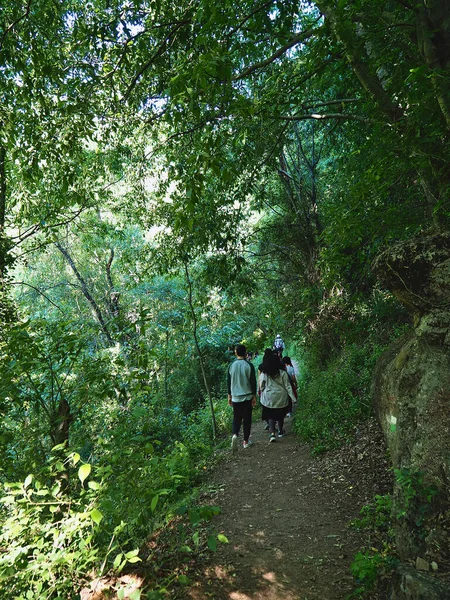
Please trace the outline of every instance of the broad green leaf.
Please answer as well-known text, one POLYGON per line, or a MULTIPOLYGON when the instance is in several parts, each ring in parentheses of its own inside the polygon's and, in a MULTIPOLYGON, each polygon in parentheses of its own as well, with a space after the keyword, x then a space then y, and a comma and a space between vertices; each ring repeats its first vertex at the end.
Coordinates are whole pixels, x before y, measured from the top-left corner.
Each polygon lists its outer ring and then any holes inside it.
POLYGON ((113 564, 113 568, 116 569, 118 568, 123 558, 123 553, 119 553, 115 558, 113 564))
POLYGON ((84 464, 79 468, 78 472, 78 476, 82 484, 85 480, 89 475, 91 471, 91 465, 89 464, 84 464))
POLYGON ((159 496, 157 495, 155 495, 152 500, 151 503, 151 511, 154 512, 156 508, 159 498, 159 496))
POLYGON ((78 453, 74 452, 73 454, 72 452, 71 458, 74 466, 78 463, 81 457, 80 456, 78 453))
POLYGON ((210 535, 208 538, 207 544, 209 548, 213 551, 216 551, 217 549, 217 541, 215 536, 214 535, 210 535))
POLYGON ((226 544, 230 542, 229 541, 227 537, 223 534, 218 533, 220 534, 217 535, 217 539, 221 542, 226 544))
POLYGON ((186 585, 190 583, 190 579, 186 575, 182 574, 178 576, 177 579, 178 582, 184 585, 186 585))
POLYGON ((100 489, 101 485, 98 482, 90 480, 87 485, 88 485, 89 488, 93 490, 97 490, 100 489))
POLYGON ((26 478, 24 482, 24 488, 26 489, 31 483, 33 479, 33 475, 31 474, 29 474, 26 478))
POLYGON ((93 509, 89 514, 92 520, 93 520, 98 526, 103 518, 103 517, 102 513, 97 509, 93 509))

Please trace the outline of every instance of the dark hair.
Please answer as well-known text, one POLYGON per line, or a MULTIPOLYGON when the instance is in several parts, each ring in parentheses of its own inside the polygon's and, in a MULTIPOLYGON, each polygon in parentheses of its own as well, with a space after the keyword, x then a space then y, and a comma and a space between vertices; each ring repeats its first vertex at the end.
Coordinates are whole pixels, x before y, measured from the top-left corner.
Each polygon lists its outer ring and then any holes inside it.
POLYGON ((272 356, 274 353, 272 348, 266 348, 264 352, 263 359, 264 362, 266 360, 268 356, 272 356))
POLYGON ((237 355, 241 357, 245 357, 246 355, 246 346, 242 344, 237 344, 235 348, 235 351, 237 355))
POLYGON ((280 360, 278 356, 272 352, 273 353, 266 358, 261 366, 261 372, 268 375, 273 378, 278 377, 280 373, 280 360))
POLYGON ((287 356, 286 356, 281 359, 283 363, 286 363, 284 364, 288 365, 292 366, 291 358, 287 356))

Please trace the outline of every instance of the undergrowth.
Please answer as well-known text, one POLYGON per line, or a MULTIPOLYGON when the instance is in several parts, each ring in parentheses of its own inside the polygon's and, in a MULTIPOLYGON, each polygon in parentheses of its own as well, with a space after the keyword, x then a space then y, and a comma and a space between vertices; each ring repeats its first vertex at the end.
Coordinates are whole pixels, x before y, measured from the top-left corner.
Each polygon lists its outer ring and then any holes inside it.
MULTIPOLYGON (((36 469, 22 482, 4 484, 4 495, 0 502, 1 519, 0 540, 0 592, 8 590, 9 597, 19 600, 53 600, 78 598, 80 589, 93 577, 121 571, 127 564, 141 562, 140 549, 145 547, 149 538, 177 522, 176 535, 171 538, 171 555, 195 552, 202 547, 214 551, 218 542, 227 542, 210 531, 203 541, 198 527, 219 512, 219 508, 196 506, 201 476, 210 465, 217 445, 212 440, 209 409, 203 408, 185 416, 175 408, 161 411, 158 421, 150 417, 150 412, 135 406, 124 413, 110 432, 103 431, 94 453, 86 460, 81 453, 57 448, 46 465, 36 469), (159 433, 163 441, 157 439, 159 433)), ((164 570, 156 551, 151 554, 152 566, 159 575, 154 581, 153 598, 160 595, 168 584, 184 585, 187 581, 183 574, 164 570)), ((219 434, 229 417, 226 402, 217 402, 215 408, 219 434)))
POLYGON ((360 512, 360 518, 354 520, 352 524, 355 528, 365 530, 368 540, 368 547, 357 553, 354 558, 351 565, 351 571, 357 586, 350 598, 364 598, 366 594, 376 588, 380 590, 389 579, 392 572, 398 564, 395 546, 393 520, 393 503, 391 495, 376 495, 373 502, 363 507, 360 512))
POLYGON ((299 399, 295 420, 295 432, 312 445, 312 450, 316 453, 332 449, 340 446, 351 438, 359 421, 372 413, 370 390, 372 374, 376 361, 383 350, 381 346, 374 345, 362 347, 354 344, 347 347, 340 356, 331 361, 323 368, 311 366, 305 368, 305 372, 299 383, 298 395, 299 399))

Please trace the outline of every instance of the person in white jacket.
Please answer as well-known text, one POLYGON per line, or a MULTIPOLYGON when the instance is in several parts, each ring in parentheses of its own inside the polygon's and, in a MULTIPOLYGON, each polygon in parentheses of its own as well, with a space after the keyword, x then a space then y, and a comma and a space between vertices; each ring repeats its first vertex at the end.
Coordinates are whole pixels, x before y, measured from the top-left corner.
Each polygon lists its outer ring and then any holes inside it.
POLYGON ((295 403, 296 399, 286 371, 281 367, 279 357, 275 354, 266 358, 260 368, 261 372, 259 376, 259 388, 261 392, 260 400, 263 407, 262 412, 262 419, 267 421, 269 425, 270 438, 270 442, 276 442, 275 425, 277 421, 279 428, 278 437, 282 438, 285 434, 283 427, 286 414, 288 410, 289 398, 295 403))

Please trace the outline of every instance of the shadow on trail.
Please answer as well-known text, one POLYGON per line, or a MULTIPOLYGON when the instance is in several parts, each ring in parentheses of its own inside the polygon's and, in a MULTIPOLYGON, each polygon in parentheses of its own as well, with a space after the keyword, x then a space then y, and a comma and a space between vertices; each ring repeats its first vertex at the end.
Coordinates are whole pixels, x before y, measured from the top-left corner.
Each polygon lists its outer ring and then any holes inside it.
POLYGON ((206 500, 221 507, 222 512, 213 525, 228 538, 229 544, 220 544, 217 552, 197 572, 199 577, 184 592, 183 598, 198 600, 212 598, 218 600, 342 600, 354 589, 349 567, 353 556, 360 547, 361 542, 356 531, 348 527, 349 520, 357 516, 360 507, 352 497, 351 491, 333 490, 322 475, 320 460, 310 456, 308 448, 300 443, 290 429, 290 418, 286 427, 289 435, 271 444, 261 422, 253 425, 252 434, 254 445, 245 451, 241 446, 237 455, 228 454, 226 461, 216 468, 210 482, 210 492, 206 500))

